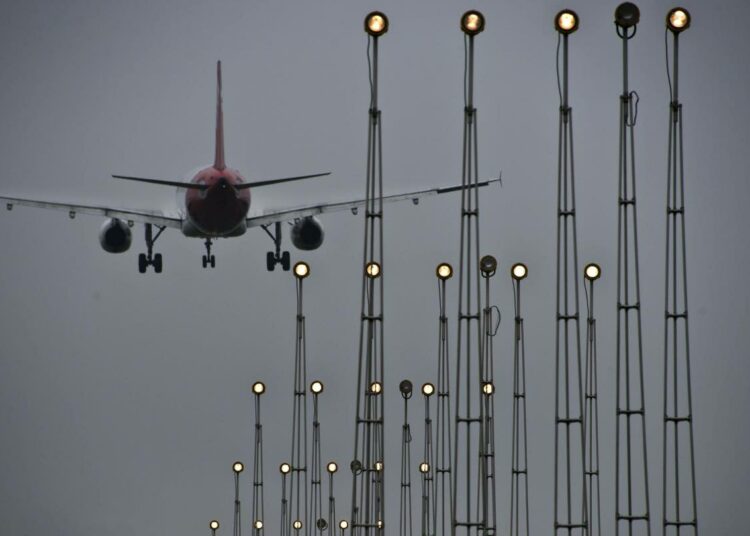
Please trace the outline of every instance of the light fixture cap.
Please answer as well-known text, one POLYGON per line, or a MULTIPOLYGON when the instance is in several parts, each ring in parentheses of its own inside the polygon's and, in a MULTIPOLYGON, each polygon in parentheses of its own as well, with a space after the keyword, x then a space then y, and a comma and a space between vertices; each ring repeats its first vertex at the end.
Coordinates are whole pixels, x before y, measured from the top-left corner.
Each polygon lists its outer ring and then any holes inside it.
POLYGON ((310 390, 312 393, 316 395, 322 393, 324 389, 324 386, 322 382, 318 380, 314 380, 310 385, 310 390))
POLYGON ((419 466, 419 471, 424 474, 429 472, 430 468, 429 469, 429 464, 426 462, 422 462, 419 466))
POLYGON ((209 528, 212 530, 216 530, 220 528, 220 524, 218 520, 211 520, 209 524, 209 528))
POLYGON ((366 275, 370 278, 374 279, 380 277, 382 272, 381 265, 374 261, 370 261, 372 262, 367 263, 366 268, 365 266, 366 275))
POLYGON ((422 385, 422 392, 424 396, 429 397, 433 395, 435 391, 435 385, 429 382, 427 382, 422 385))
POLYGON ((374 37, 378 37, 384 34, 388 31, 389 23, 388 17, 383 12, 377 11, 372 11, 366 17, 364 22, 365 32, 374 37))
POLYGON ((511 274, 512 278, 519 281, 525 279, 528 275, 528 270, 527 266, 523 263, 519 262, 512 265, 511 270, 511 274))
POLYGON ((584 275, 587 280, 592 281, 598 279, 601 275, 601 269, 599 265, 595 263, 590 263, 585 266, 584 271, 584 275))
POLYGON ((241 461, 237 461, 233 463, 232 467, 233 473, 234 471, 237 475, 238 474, 244 471, 244 465, 241 461))
POLYGON ((485 19, 482 13, 476 10, 469 10, 462 15, 461 20, 461 28, 464 33, 470 36, 475 36, 484 30, 485 26, 485 19))
POLYGON ((568 9, 564 9, 557 13, 555 20, 555 27, 558 32, 565 35, 571 34, 577 30, 579 26, 579 19, 577 14, 572 10, 568 9))
POLYGON ((261 395, 265 392, 266 388, 265 384, 261 381, 256 381, 252 386, 252 392, 256 395, 261 395))
POLYGON ((253 524, 254 528, 259 530, 263 528, 263 524, 262 520, 258 519, 256 520, 255 520, 253 524))
POLYGON ((339 527, 342 529, 347 529, 349 525, 347 520, 342 519, 339 523, 339 527))
POLYGON ((280 473, 285 474, 287 474, 291 472, 291 466, 288 462, 284 462, 280 464, 279 469, 280 473))
POLYGON ((615 9, 615 24, 623 29, 627 29, 636 26, 640 19, 640 10, 633 2, 623 2, 615 9))
POLYGON ((494 386, 492 382, 484 382, 482 386, 482 393, 488 396, 492 395, 494 392, 494 386))
POLYGON ((382 387, 383 389, 382 383, 378 381, 375 381, 370 384, 369 389, 370 393, 374 394, 375 395, 379 395, 382 391, 382 387))
POLYGON ((495 272, 497 267, 497 261, 495 257, 491 255, 485 255, 480 259, 479 266, 483 276, 488 277, 492 276, 495 272))
POLYGON ((327 464, 327 471, 332 474, 337 472, 338 468, 337 462, 331 461, 327 464))
POLYGON ((299 279, 303 279, 309 276, 310 272, 310 265, 303 261, 300 261, 295 264, 293 269, 295 277, 299 279))
POLYGON ((668 12, 666 19, 667 28, 675 34, 677 34, 685 30, 690 27, 691 19, 689 11, 682 7, 675 7, 668 12))
POLYGON ((441 280, 446 280, 451 278, 453 274, 452 266, 448 263, 440 263, 436 268, 436 276, 441 280))

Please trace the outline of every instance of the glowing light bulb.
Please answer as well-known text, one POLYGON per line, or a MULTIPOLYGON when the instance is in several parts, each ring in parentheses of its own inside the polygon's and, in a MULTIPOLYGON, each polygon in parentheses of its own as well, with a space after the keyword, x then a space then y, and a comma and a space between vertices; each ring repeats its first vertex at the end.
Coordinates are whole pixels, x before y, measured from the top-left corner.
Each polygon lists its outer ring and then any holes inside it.
POLYGON ((389 23, 387 16, 381 12, 376 11, 368 14, 365 19, 365 31, 370 35, 376 37, 380 36, 387 32, 389 23))
POLYGON ((238 461, 233 464, 232 468, 234 472, 238 474, 242 472, 244 469, 244 464, 238 461))
POLYGON ((446 280, 452 277, 452 268, 450 264, 446 263, 442 263, 437 266, 436 270, 436 274, 438 278, 442 280, 446 280))
POLYGON ((310 274, 310 267, 306 262, 300 261, 294 265, 294 273, 297 278, 302 279, 306 277, 310 274))
POLYGON ((253 393, 257 395, 260 395, 264 393, 266 388, 263 382, 258 381, 253 384, 252 389, 253 393))
POLYGON ((428 382, 428 383, 423 384, 422 389, 423 394, 428 397, 434 394, 435 388, 433 384, 428 382))
POLYGON ((595 280, 599 278, 601 274, 601 269, 596 263, 590 263, 585 266, 584 272, 585 278, 591 281, 595 280))
POLYGON ((528 270, 525 264, 521 263, 515 263, 511 269, 511 273, 512 277, 516 280, 521 280, 527 277, 528 273, 528 270))

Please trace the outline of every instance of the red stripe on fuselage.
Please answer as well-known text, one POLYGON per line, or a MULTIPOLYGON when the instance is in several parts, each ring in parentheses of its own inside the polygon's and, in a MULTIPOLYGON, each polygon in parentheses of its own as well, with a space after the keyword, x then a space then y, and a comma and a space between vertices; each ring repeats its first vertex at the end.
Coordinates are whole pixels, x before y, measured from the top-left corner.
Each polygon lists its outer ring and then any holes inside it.
POLYGON ((238 190, 233 187, 245 181, 237 171, 227 168, 220 170, 213 167, 209 167, 197 173, 191 182, 206 185, 207 190, 199 190, 191 189, 186 192, 186 207, 188 217, 197 229, 209 236, 221 236, 228 235, 244 222, 250 206, 250 193, 248 189, 238 190))

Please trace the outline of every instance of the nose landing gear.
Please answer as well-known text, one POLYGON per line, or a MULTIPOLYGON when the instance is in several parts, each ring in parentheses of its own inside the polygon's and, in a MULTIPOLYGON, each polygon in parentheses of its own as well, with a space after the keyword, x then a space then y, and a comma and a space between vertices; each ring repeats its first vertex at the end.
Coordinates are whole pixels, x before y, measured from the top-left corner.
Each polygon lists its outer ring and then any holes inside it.
POLYGON ((157 226, 158 231, 154 236, 153 231, 153 224, 145 224, 145 239, 147 247, 147 253, 140 253, 138 259, 138 267, 140 273, 146 273, 148 266, 153 266, 155 273, 161 273, 163 266, 162 255, 159 253, 153 254, 153 246, 156 241, 164 230, 165 226, 157 226))
POLYGON ((282 268, 285 272, 290 270, 290 256, 289 251, 281 251, 281 242, 282 238, 281 229, 281 222, 275 222, 274 226, 275 228, 274 233, 271 233, 268 229, 268 225, 262 225, 263 230, 267 233, 274 243, 275 251, 268 251, 266 260, 268 271, 274 271, 276 265, 280 263, 282 268))
POLYGON ((215 256, 211 254, 212 239, 208 238, 205 240, 206 254, 202 256, 202 264, 204 269, 208 267, 215 268, 215 256))

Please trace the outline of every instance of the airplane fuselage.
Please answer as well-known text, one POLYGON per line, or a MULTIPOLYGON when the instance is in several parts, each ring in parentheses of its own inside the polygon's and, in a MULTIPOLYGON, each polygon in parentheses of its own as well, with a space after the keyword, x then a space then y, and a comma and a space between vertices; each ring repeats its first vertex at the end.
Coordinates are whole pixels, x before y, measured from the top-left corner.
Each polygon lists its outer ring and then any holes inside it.
POLYGON ((192 226, 203 235, 207 237, 214 237, 233 236, 244 232, 246 219, 250 205, 250 194, 249 189, 238 190, 235 186, 244 182, 244 178, 235 170, 228 168, 220 169, 212 166, 199 171, 191 181, 193 183, 206 185, 206 190, 188 189, 185 195, 185 206, 187 218, 192 226))

